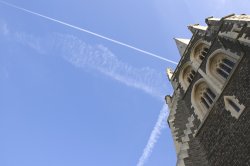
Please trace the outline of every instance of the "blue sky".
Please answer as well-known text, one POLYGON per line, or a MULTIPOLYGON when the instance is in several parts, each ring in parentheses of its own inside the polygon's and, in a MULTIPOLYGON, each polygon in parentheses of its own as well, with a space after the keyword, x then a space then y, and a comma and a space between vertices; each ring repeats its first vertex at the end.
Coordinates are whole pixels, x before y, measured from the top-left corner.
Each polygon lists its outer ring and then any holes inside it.
MULTIPOLYGON (((166 77, 165 72, 166 67, 175 68, 175 65, 79 31, 64 26, 4 5, 0 4, 0 133, 0 166, 7 166, 98 166, 137 166, 141 165, 152 166, 175 165, 176 160, 174 148, 170 132, 164 119, 166 116, 164 104, 164 95, 172 93, 172 88, 166 77)), ((249 8, 250 2, 246 0, 235 1, 215 0, 201 2, 197 0, 186 1, 166 0, 123 1, 111 0, 99 1, 95 0, 87 1, 74 0, 62 2, 58 0, 46 1, 9 0, 8 2, 45 15, 123 42, 174 61, 178 61, 180 57, 173 41, 173 37, 191 37, 191 33, 186 28, 188 24, 199 23, 204 24, 204 19, 209 16, 215 16, 220 17, 234 12, 239 14, 244 13, 249 14, 249 8)))

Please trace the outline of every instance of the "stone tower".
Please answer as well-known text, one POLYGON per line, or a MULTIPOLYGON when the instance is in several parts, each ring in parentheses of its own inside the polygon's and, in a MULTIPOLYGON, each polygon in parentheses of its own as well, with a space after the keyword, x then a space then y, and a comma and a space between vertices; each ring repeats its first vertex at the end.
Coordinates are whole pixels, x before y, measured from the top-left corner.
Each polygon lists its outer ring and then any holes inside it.
POLYGON ((173 96, 166 96, 166 101, 170 110, 168 121, 172 134, 176 149, 177 157, 177 166, 245 166, 250 165, 250 66, 250 15, 237 15, 231 14, 220 19, 211 17, 205 20, 207 26, 201 26, 198 24, 187 26, 193 35, 190 41, 183 39, 175 39, 178 48, 181 55, 181 59, 174 72, 169 69, 167 71, 169 80, 170 80, 174 90, 173 96))

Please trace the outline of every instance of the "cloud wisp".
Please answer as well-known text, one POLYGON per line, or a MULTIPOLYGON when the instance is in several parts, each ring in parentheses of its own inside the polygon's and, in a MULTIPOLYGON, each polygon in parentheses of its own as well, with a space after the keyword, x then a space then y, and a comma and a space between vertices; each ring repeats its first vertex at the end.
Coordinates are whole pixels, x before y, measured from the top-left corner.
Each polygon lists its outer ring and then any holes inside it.
POLYGON ((148 141, 138 162, 136 166, 142 166, 146 163, 152 152, 154 147, 158 140, 160 136, 162 131, 166 126, 166 121, 167 115, 168 113, 166 104, 164 104, 162 108, 158 117, 158 119, 151 133, 148 141))
POLYGON ((60 54, 65 60, 69 62, 73 65, 80 68, 87 69, 92 69, 97 71, 107 76, 128 86, 134 88, 139 89, 161 100, 164 98, 164 95, 167 88, 165 83, 165 79, 162 74, 158 72, 154 69, 147 67, 140 68, 136 68, 124 62, 120 61, 116 55, 112 53, 109 49, 102 45, 98 45, 94 46, 89 45, 80 39, 74 36, 70 35, 59 35, 61 34, 55 36, 54 40, 53 49, 60 50, 60 54))
POLYGON ((0 34, 4 36, 7 36, 9 33, 9 29, 7 25, 4 21, 0 20, 0 34))
POLYGON ((9 32, 8 28, 6 24, 4 24, 1 28, 1 30, 3 34, 4 35, 8 35, 9 33, 9 32))
POLYGON ((100 44, 98 45, 90 45, 85 42, 81 39, 77 37, 72 35, 58 34, 50 34, 48 38, 48 36, 39 37, 31 35, 23 32, 18 32, 12 31, 8 28, 6 31, 7 23, 1 23, 0 27, 1 32, 5 37, 7 39, 11 41, 17 42, 21 44, 34 50, 40 54, 49 54, 58 55, 74 66, 82 69, 86 71, 94 70, 115 80, 127 86, 135 88, 155 97, 161 101, 164 97, 165 93, 167 89, 166 80, 162 74, 154 69, 147 67, 137 68, 128 64, 128 63, 119 60, 117 56, 113 53, 106 47, 100 44))

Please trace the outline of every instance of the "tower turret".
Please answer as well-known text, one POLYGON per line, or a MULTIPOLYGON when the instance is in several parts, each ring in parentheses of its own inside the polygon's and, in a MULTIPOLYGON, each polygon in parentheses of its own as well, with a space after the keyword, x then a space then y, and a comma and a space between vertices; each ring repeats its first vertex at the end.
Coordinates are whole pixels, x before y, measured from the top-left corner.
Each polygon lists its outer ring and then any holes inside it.
POLYGON ((181 56, 183 56, 184 53, 186 48, 190 41, 190 39, 176 38, 174 38, 175 41, 178 49, 181 56))

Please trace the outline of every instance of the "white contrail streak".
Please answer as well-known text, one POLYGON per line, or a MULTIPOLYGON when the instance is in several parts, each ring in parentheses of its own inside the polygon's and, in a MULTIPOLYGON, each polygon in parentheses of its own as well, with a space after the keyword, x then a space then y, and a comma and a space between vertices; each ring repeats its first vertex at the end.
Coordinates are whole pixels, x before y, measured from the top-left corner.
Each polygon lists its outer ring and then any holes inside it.
POLYGON ((53 21, 58 23, 81 31, 95 36, 109 41, 115 43, 129 48, 140 52, 151 56, 159 59, 162 60, 169 62, 173 64, 177 64, 178 63, 171 60, 167 59, 157 55, 143 50, 132 46, 116 40, 106 37, 96 33, 90 31, 76 26, 70 24, 47 16, 34 12, 18 6, 8 3, 4 1, 0 1, 0 3, 4 4, 6 5, 17 9, 34 15, 44 18, 48 20, 53 21))
POLYGON ((164 124, 166 120, 167 116, 167 108, 166 104, 164 104, 162 109, 160 113, 157 121, 152 132, 151 133, 150 137, 146 146, 143 151, 143 153, 139 160, 137 164, 137 166, 143 166, 151 154, 153 149, 161 134, 162 130, 165 126, 164 124))

